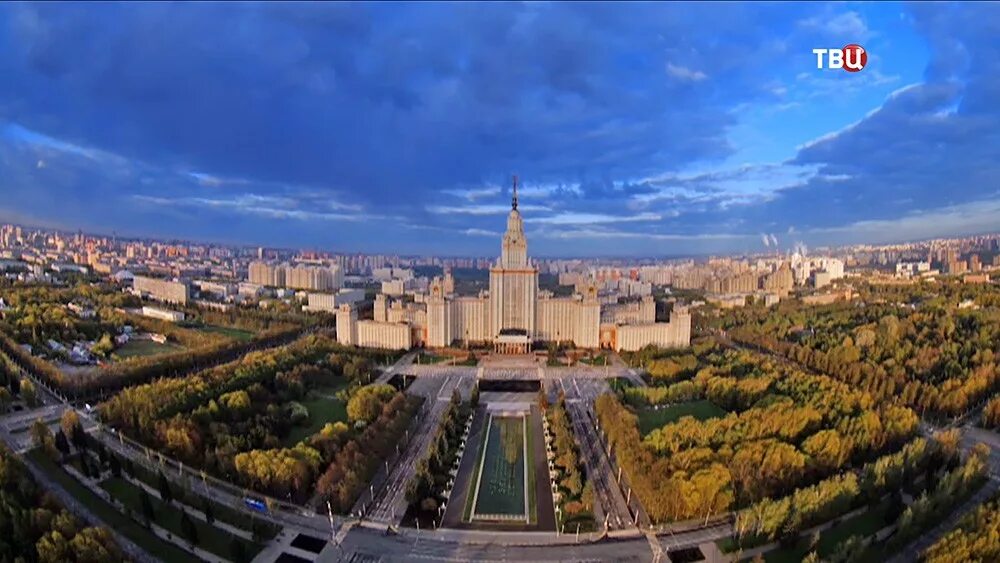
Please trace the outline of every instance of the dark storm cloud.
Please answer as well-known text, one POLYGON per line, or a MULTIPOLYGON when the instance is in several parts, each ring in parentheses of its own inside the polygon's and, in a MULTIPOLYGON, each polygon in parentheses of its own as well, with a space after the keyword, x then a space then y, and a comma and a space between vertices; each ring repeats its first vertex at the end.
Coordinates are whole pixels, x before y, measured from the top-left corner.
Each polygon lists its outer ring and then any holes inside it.
POLYGON ((792 161, 682 175, 687 167, 717 163, 737 150, 728 139, 742 107, 779 102, 769 74, 788 52, 806 52, 817 38, 869 37, 861 16, 826 5, 695 5, 534 3, 528 4, 125 4, 6 4, 0 8, 0 132, 0 156, 8 215, 45 216, 69 226, 106 226, 139 232, 367 250, 465 251, 491 249, 509 198, 509 174, 518 172, 526 181, 522 203, 535 220, 529 227, 560 240, 604 229, 604 236, 679 236, 751 235, 794 224, 803 231, 973 201, 996 176, 997 116, 990 101, 998 98, 995 14, 917 5, 914 20, 933 48, 926 83, 901 92, 852 128, 802 149, 792 161))

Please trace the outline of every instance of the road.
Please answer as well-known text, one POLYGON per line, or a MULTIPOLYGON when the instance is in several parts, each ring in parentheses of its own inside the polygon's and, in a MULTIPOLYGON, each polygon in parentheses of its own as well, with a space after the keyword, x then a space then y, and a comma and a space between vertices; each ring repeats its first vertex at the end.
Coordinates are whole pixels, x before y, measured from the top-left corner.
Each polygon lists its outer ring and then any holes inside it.
POLYGON ((587 470, 588 477, 593 486, 597 502, 600 507, 600 514, 595 514, 599 524, 604 521, 607 530, 619 530, 633 527, 633 519, 617 482, 616 477, 602 449, 602 445, 595 433, 595 426, 592 415, 592 399, 583 397, 578 382, 574 379, 567 390, 565 378, 558 381, 567 398, 566 403, 568 412, 587 470))
POLYGON ((386 486, 375 496, 374 505, 364 518, 398 527, 407 509, 406 491, 415 474, 418 462, 425 455, 430 444, 434 439, 443 416, 448 406, 454 390, 467 386, 462 376, 448 376, 439 381, 440 385, 435 395, 426 399, 431 402, 430 408, 419 423, 416 433, 390 471, 386 486))
MULTIPOLYGON (((59 484, 49 478, 47 474, 37 468, 32 461, 22 456, 21 461, 39 486, 56 497, 61 505, 72 513, 86 521, 88 525, 106 528, 112 533, 115 541, 129 558, 140 563, 151 563, 159 561, 109 525, 69 493, 59 484)), ((0 428, 0 438, 12 451, 16 451, 15 446, 17 442, 5 428, 0 428)))
MULTIPOLYGON (((320 555, 316 562, 346 561, 351 562, 437 561, 446 562, 464 562, 471 561, 494 562, 508 561, 535 562, 596 562, 600 561, 649 562, 653 560, 652 551, 646 539, 642 537, 625 540, 552 546, 530 546, 504 545, 499 543, 467 544, 436 541, 420 536, 387 535, 371 529, 354 528, 346 536, 341 546, 344 555, 334 546, 329 546, 320 555)), ((511 534, 495 534, 499 537, 511 534)))

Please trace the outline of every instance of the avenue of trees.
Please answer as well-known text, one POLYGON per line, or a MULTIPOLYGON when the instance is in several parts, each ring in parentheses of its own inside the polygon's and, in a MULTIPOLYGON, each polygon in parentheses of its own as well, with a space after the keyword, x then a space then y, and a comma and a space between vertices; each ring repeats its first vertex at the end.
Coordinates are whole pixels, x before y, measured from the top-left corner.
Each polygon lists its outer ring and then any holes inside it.
MULTIPOLYGON (((316 493, 329 502, 335 512, 348 513, 384 461, 403 441, 405 433, 421 405, 422 399, 416 396, 409 396, 397 391, 380 409, 380 413, 370 424, 364 425, 360 432, 344 432, 344 425, 328 425, 316 436, 312 438, 311 447, 325 453, 333 452, 329 464, 316 483, 316 493)), ((355 424, 364 421, 354 420, 355 424)))
POLYGON ((735 527, 739 537, 752 537, 768 541, 796 535, 803 530, 839 516, 859 506, 876 500, 888 493, 895 492, 918 477, 936 469, 957 456, 949 445, 955 436, 942 436, 938 439, 915 438, 898 451, 881 457, 865 465, 857 472, 850 471, 831 476, 813 485, 795 490, 791 495, 775 498, 766 498, 738 512, 735 527))
POLYGON ((0 561, 37 561, 43 563, 101 563, 125 560, 109 531, 103 528, 86 527, 60 505, 54 497, 40 488, 20 461, 5 446, 0 446, 0 561))
POLYGON ((964 500, 978 490, 987 477, 988 467, 989 448, 983 444, 978 444, 961 464, 944 474, 933 488, 929 489, 904 510, 897 520, 897 530, 888 543, 891 550, 897 550, 919 536, 928 529, 934 527, 964 500))
POLYGON ((557 402, 544 408, 544 415, 548 423, 548 429, 552 436, 553 458, 556 474, 554 481, 560 494, 559 504, 560 510, 560 524, 580 523, 590 530, 593 526, 593 509, 594 497, 593 486, 587 478, 584 465, 580 457, 578 448, 565 402, 565 395, 561 390, 557 402))
POLYGON ((652 519, 657 522, 702 518, 772 498, 784 497, 839 472, 898 449, 916 434, 919 421, 915 413, 906 407, 876 404, 869 395, 828 377, 806 373, 752 352, 731 350, 711 352, 701 353, 694 378, 645 391, 624 391, 627 402, 643 404, 660 401, 654 394, 686 384, 693 390, 683 398, 706 398, 730 412, 725 417, 700 420, 687 416, 640 437, 635 413, 611 394, 599 397, 595 411, 619 464, 628 473, 633 487, 652 519))
POLYGON ((1000 561, 1000 496, 980 506, 962 519, 956 529, 949 532, 928 549, 922 556, 927 563, 962 563, 972 561, 1000 561))
POLYGON ((180 378, 164 379, 126 389, 99 407, 104 422, 152 448, 211 473, 274 496, 304 501, 311 493, 318 480, 320 493, 334 497, 339 507, 352 500, 388 450, 401 437, 418 405, 390 386, 359 386, 358 382, 369 380, 375 354, 346 348, 323 336, 313 335, 280 348, 251 353, 235 361, 180 378), (294 425, 310 415, 299 402, 310 389, 332 384, 346 377, 353 382, 348 403, 348 422, 327 423, 318 433, 296 444, 287 444, 284 440, 294 425))
POLYGON ((196 324, 217 324, 255 331, 254 337, 248 341, 241 341, 217 332, 191 330, 173 323, 127 314, 120 308, 141 306, 141 300, 134 296, 114 291, 106 286, 82 284, 72 288, 34 286, 12 289, 0 293, 10 307, 0 322, 0 349, 20 366, 70 397, 83 399, 116 391, 122 388, 162 377, 172 377, 238 358, 249 351, 291 341, 302 331, 304 324, 272 313, 235 310, 226 313, 193 309, 188 311, 196 324), (95 340, 99 342, 98 351, 112 354, 113 344, 111 340, 128 323, 139 330, 164 334, 171 341, 185 346, 185 350, 148 357, 135 357, 71 375, 65 374, 36 352, 47 349, 49 338, 64 344, 79 340, 95 340), (94 308, 95 318, 84 319, 73 314, 66 306, 71 302, 94 308), (27 352, 20 344, 32 344, 36 353, 27 352))
POLYGON ((460 446, 465 424, 471 410, 469 405, 462 403, 457 389, 453 394, 439 425, 428 452, 417 464, 414 480, 409 484, 406 495, 410 510, 414 515, 430 520, 439 520, 439 507, 446 500, 445 491, 449 482, 454 478, 450 473, 458 458, 458 450, 460 446))
POLYGON ((780 354, 811 369, 831 376, 870 393, 878 401, 901 402, 923 413, 952 417, 963 413, 1000 389, 1000 370, 997 357, 1000 352, 1000 309, 995 305, 1000 297, 994 288, 973 288, 944 283, 933 292, 920 286, 903 289, 870 289, 862 295, 871 299, 862 308, 853 303, 840 303, 819 308, 783 304, 774 309, 750 308, 729 312, 724 324, 733 339, 780 354), (962 298, 983 303, 981 308, 957 306, 962 298))
POLYGON ((985 404, 982 415, 982 419, 983 425, 987 428, 1000 428, 1000 394, 991 399, 985 404))

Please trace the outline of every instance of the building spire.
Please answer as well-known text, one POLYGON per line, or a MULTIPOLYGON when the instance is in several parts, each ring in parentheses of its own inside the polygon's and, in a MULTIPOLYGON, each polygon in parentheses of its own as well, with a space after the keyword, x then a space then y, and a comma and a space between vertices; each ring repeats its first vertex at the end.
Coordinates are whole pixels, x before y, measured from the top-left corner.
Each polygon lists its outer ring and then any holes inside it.
POLYGON ((514 174, 513 179, 513 186, 512 209, 517 211, 518 203, 517 189, 518 185, 518 176, 514 174))

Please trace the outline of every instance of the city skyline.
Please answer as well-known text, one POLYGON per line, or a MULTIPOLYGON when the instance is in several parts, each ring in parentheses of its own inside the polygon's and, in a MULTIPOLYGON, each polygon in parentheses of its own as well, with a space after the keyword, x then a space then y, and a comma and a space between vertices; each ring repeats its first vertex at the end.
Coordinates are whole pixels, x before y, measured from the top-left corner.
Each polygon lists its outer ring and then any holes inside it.
POLYGON ((0 33, 1 70, 13 79, 0 86, 0 170, 5 197, 0 220, 67 230, 117 232, 124 236, 367 253, 456 256, 492 256, 510 197, 508 178, 516 172, 525 180, 521 199, 535 256, 688 256, 769 251, 779 247, 890 243, 992 232, 1000 204, 994 183, 1000 116, 989 96, 997 90, 996 5, 728 5, 726 15, 697 5, 639 6, 623 14, 606 5, 494 5, 475 11, 458 6, 303 6, 122 5, 88 6, 4 5, 0 33), (813 48, 859 43, 869 51, 868 66, 858 74, 817 68, 813 48), (111 21, 121 30, 96 35, 89 30, 111 21))

